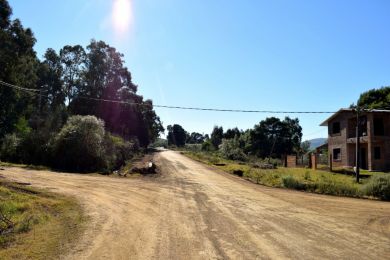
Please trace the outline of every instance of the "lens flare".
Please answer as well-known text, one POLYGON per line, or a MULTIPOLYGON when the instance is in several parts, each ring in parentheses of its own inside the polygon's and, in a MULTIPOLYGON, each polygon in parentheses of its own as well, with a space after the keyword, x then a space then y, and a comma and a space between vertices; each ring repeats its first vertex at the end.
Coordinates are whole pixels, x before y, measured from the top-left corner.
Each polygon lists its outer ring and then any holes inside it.
POLYGON ((119 34, 126 33, 129 29, 130 25, 132 21, 132 8, 130 0, 114 0, 112 12, 112 20, 114 29, 116 33, 121 33, 119 34))

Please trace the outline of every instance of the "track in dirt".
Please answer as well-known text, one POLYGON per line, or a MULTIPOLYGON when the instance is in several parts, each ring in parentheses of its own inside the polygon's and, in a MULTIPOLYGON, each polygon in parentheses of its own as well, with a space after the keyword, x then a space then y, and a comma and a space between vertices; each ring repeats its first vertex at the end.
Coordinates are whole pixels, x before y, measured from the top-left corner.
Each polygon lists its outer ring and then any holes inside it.
POLYGON ((231 175, 215 171, 175 152, 165 151, 156 154, 155 160, 160 167, 162 174, 157 177, 145 177, 137 179, 58 173, 11 168, 1 172, 3 177, 24 182, 30 182, 34 185, 76 197, 82 203, 91 219, 89 226, 82 238, 65 258, 72 259, 237 259, 289 258, 310 259, 316 258, 367 259, 390 259, 390 203, 384 202, 325 196, 265 187, 253 184, 231 175))

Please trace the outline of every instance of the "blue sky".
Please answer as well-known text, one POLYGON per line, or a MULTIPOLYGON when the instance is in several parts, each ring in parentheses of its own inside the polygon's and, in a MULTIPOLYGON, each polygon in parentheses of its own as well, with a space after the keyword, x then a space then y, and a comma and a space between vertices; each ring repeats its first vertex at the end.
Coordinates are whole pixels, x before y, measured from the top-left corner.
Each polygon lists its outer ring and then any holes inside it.
MULTIPOLYGON (((103 0, 71 0, 63 1, 43 0, 37 1, 11 0, 15 18, 20 18, 24 26, 32 28, 37 39, 36 50, 40 58, 48 47, 58 50, 66 44, 79 44, 86 46, 91 39, 103 40, 115 47, 125 55, 124 59, 133 76, 133 80, 139 87, 139 93, 158 104, 163 105, 262 110, 315 111, 335 111, 356 101, 361 92, 374 88, 390 85, 390 1, 370 0, 315 0, 232 1, 132 0, 115 0, 128 1, 128 17, 119 21, 126 21, 127 28, 117 28, 112 20, 113 1, 103 0)), ((277 116, 282 118, 287 115, 227 113, 176 110, 155 108, 165 125, 179 123, 189 132, 210 133, 214 125, 222 125, 225 129, 236 126, 244 130, 270 116, 277 116)), ((319 125, 328 115, 298 115, 303 129, 304 139, 326 137, 327 130, 319 125)))

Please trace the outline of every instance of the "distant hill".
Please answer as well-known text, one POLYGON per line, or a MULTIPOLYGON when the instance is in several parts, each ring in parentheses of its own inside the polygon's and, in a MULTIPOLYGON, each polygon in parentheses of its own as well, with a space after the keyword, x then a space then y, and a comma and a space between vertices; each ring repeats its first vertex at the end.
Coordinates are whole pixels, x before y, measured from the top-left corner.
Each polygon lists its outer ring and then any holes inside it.
POLYGON ((317 147, 321 145, 326 143, 327 142, 327 138, 317 138, 309 140, 308 140, 310 143, 310 150, 312 150, 317 147))

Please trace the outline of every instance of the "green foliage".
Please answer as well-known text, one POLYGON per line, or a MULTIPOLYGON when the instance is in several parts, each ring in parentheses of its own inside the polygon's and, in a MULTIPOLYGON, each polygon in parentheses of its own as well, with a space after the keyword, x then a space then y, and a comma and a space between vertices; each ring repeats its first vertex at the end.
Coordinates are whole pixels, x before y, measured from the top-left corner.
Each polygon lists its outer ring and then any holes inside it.
POLYGON ((153 148, 164 147, 162 148, 167 148, 168 146, 168 141, 166 139, 158 138, 153 142, 153 143, 149 145, 149 147, 153 148))
POLYGON ((105 137, 104 122, 93 116, 72 116, 56 136, 53 145, 53 150, 54 158, 60 159, 53 162, 55 167, 72 171, 96 171, 100 169, 108 167, 105 157, 105 149, 104 145, 105 137))
POLYGON ((311 176, 309 171, 306 171, 304 175, 304 179, 310 181, 311 180, 311 176))
POLYGON ((282 182, 284 187, 292 189, 303 190, 305 189, 305 185, 302 183, 298 181, 292 176, 288 175, 289 176, 283 176, 282 178, 282 182))
POLYGON ((126 141, 122 138, 118 136, 115 136, 107 132, 106 133, 104 144, 105 152, 105 165, 106 163, 105 169, 100 169, 102 170, 111 171, 109 170, 117 169, 126 164, 126 161, 133 157, 139 150, 139 145, 137 140, 126 141))
POLYGON ((189 144, 201 144, 203 143, 205 139, 203 135, 201 134, 196 132, 192 132, 191 134, 187 136, 187 138, 186 143, 189 144))
POLYGON ((286 168, 282 167, 275 169, 264 169, 257 167, 258 163, 246 162, 247 163, 238 162, 222 158, 221 156, 214 152, 198 152, 192 151, 183 153, 196 160, 213 166, 232 174, 242 172, 243 177, 255 183, 273 187, 281 187, 299 190, 316 193, 352 197, 360 197, 369 196, 379 198, 383 200, 389 200, 390 190, 390 174, 381 174, 375 173, 366 184, 359 184, 355 182, 354 176, 317 170, 306 169, 302 168, 286 168))
POLYGON ((223 135, 223 128, 221 127, 215 126, 211 134, 211 136, 210 140, 212 144, 215 149, 218 149, 220 144, 222 143, 223 135))
POLYGON ((3 137, 3 138, 1 142, 0 152, 0 156, 1 160, 6 161, 10 161, 17 162, 19 161, 18 148, 20 144, 21 140, 15 135, 17 134, 8 134, 3 137))
POLYGON ((199 152, 202 151, 202 144, 186 144, 184 148, 185 148, 186 152, 187 151, 199 152))
POLYGON ((31 128, 29 127, 28 122, 24 117, 20 117, 16 123, 15 126, 16 134, 17 132, 18 136, 22 137, 22 138, 26 136, 31 132, 31 128))
POLYGON ((223 134, 223 138, 226 139, 232 139, 236 137, 240 137, 242 133, 237 127, 231 129, 225 130, 227 131, 223 134))
POLYGON ((245 154, 241 148, 239 143, 238 136, 234 137, 236 138, 230 139, 223 139, 221 144, 219 150, 222 156, 227 159, 245 161, 247 158, 245 154))
POLYGON ((360 96, 357 104, 361 107, 365 107, 369 109, 390 109, 390 86, 386 86, 388 87, 384 87, 377 89, 372 89, 368 91, 361 94, 360 96))
MULTIPOLYGON (((7 1, 1 0, 0 3, 0 80, 13 84, 21 85, 27 88, 35 89, 37 80, 37 66, 38 62, 33 47, 36 41, 31 30, 24 28, 19 19, 11 20, 12 10, 7 1)), ((15 125, 20 117, 24 116, 28 117, 32 113, 34 104, 37 100, 37 97, 27 96, 22 94, 18 91, 9 87, 1 86, 0 89, 0 138, 4 137, 5 134, 14 132, 15 125)))
MULTIPOLYGON (((23 87, 40 91, 40 95, 32 95, 13 88, 4 86, 0 86, 0 158, 14 162, 34 164, 56 165, 62 168, 84 171, 95 169, 117 167, 134 147, 146 147, 157 138, 164 129, 159 117, 154 112, 152 100, 146 100, 137 93, 138 88, 132 81, 131 74, 124 64, 123 55, 114 48, 102 41, 91 40, 90 44, 84 49, 81 45, 66 45, 58 53, 50 48, 46 51, 42 60, 38 59, 34 50, 35 39, 31 30, 24 28, 18 19, 11 20, 12 9, 6 0, 0 0, 0 80, 23 87), (104 120, 106 128, 94 137, 82 138, 85 133, 77 133, 64 129, 62 133, 57 133, 63 126, 66 119, 73 115, 93 115, 104 120), (119 144, 113 141, 109 134, 102 134, 106 131, 130 141, 119 144), (76 147, 68 147, 72 142, 88 150, 86 154, 76 151, 76 147), (116 100, 121 102, 103 102, 96 99, 116 100), (74 157, 69 160, 58 155, 65 156, 69 155, 74 157), (76 167, 68 165, 78 160, 76 167), (111 150, 110 154, 104 154, 104 149, 111 150), (140 104, 135 106, 127 103, 135 103, 140 104), (91 142, 99 139, 98 144, 91 142), (87 149, 83 144, 91 146, 87 149), (78 153, 79 159, 74 158, 78 153)), ((75 131, 87 131, 76 127, 75 131)))
POLYGON ((54 167, 68 171, 85 172, 101 171, 106 172, 120 167, 140 149, 137 140, 130 141, 126 141, 119 136, 115 136, 105 131, 103 121, 93 116, 71 116, 60 131, 55 137, 51 146, 53 156, 51 162, 54 167))
POLYGON ((214 149, 214 148, 210 140, 206 140, 208 141, 203 142, 201 148, 202 151, 213 151, 214 149))
POLYGON ((262 158, 267 157, 280 157, 285 154, 290 154, 299 149, 301 143, 302 133, 302 129, 297 118, 293 119, 286 117, 282 122, 279 118, 271 117, 272 118, 267 118, 256 125, 254 127, 250 132, 249 144, 247 150, 252 154, 254 154, 262 158))
POLYGON ((377 197, 383 200, 390 200, 390 174, 378 174, 378 175, 371 176, 369 182, 364 185, 363 190, 363 191, 366 195, 371 196, 377 197))
POLYGON ((168 133, 167 136, 168 145, 173 145, 179 147, 183 147, 185 144, 187 136, 187 132, 183 129, 183 127, 177 124, 167 126, 168 133))

